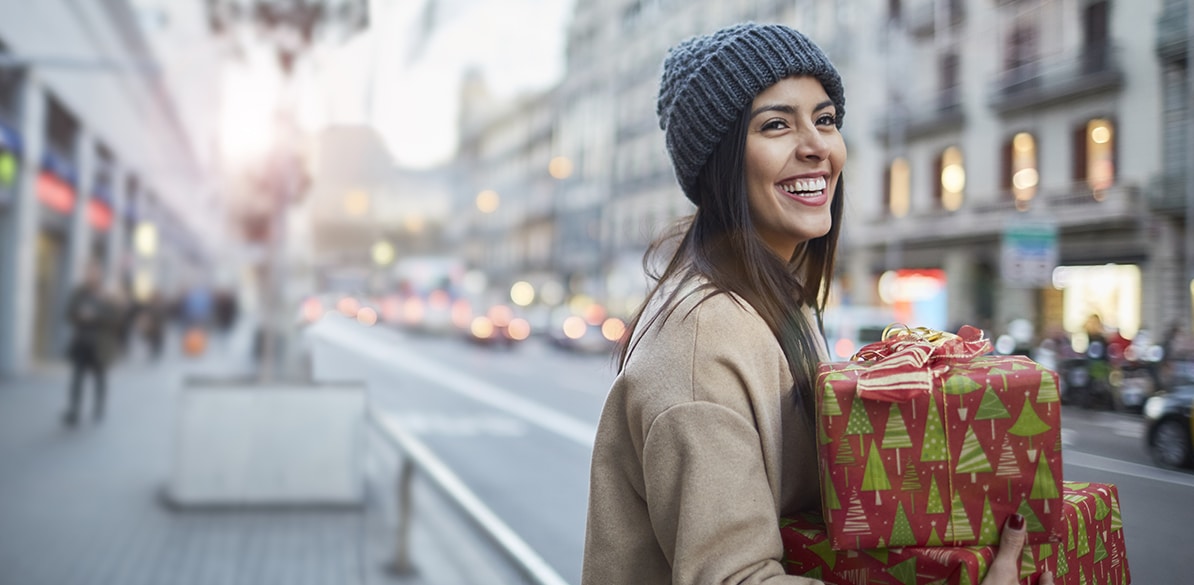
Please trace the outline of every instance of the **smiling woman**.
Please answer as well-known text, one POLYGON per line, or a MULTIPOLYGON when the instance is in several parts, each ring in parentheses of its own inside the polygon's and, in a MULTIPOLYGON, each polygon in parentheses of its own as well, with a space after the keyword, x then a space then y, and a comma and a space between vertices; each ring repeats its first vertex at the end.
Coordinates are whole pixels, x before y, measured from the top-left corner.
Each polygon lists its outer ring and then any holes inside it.
MULTIPOLYGON (((582 584, 740 583, 820 585, 821 572, 804 576, 786 574, 780 518, 820 508, 814 404, 816 364, 829 358, 820 330, 843 217, 845 193, 841 176, 847 153, 840 131, 846 106, 841 76, 823 52, 802 33, 782 25, 745 23, 687 40, 672 48, 665 60, 656 111, 682 192, 697 207, 694 215, 653 245, 643 266, 667 266, 620 337, 619 374, 608 395, 593 446, 589 507, 582 584), (672 253, 664 262, 651 262, 663 249, 672 253)), ((1005 542, 982 585, 1018 584, 1020 551, 1025 535, 1022 516, 1004 532, 1005 542)), ((1052 585, 1048 574, 1038 583, 1052 585)))

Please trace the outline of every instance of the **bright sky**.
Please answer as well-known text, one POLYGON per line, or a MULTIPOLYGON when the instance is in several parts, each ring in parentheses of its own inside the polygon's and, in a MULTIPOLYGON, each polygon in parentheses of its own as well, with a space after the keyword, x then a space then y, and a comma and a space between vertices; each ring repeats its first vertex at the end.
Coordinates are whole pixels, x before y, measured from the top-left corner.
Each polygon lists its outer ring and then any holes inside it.
POLYGON ((471 67, 480 67, 496 99, 549 87, 562 77, 566 29, 575 0, 370 0, 370 29, 343 43, 328 42, 298 65, 287 88, 268 45, 254 42, 251 29, 242 26, 241 59, 220 58, 220 48, 211 44, 202 3, 176 3, 171 0, 133 0, 163 59, 182 72, 174 80, 184 117, 189 118, 200 153, 207 152, 214 141, 228 164, 251 164, 270 148, 275 132, 275 104, 289 102, 303 130, 314 133, 331 124, 372 124, 381 134, 399 165, 424 168, 451 158, 456 148, 459 85, 464 72, 471 67), (215 71, 222 77, 218 80, 185 72, 215 71), (194 67, 200 57, 208 58, 209 67, 194 67))
POLYGON ((398 0, 373 0, 373 29, 348 44, 319 56, 316 69, 322 100, 302 107, 304 123, 318 125, 330 123, 371 123, 379 130, 400 165, 422 168, 449 159, 456 147, 459 84, 463 73, 471 66, 480 67, 495 97, 509 97, 522 92, 547 88, 562 77, 566 28, 573 2, 569 0, 431 0, 412 2, 398 0), (428 3, 434 3, 431 34, 421 39, 428 3))

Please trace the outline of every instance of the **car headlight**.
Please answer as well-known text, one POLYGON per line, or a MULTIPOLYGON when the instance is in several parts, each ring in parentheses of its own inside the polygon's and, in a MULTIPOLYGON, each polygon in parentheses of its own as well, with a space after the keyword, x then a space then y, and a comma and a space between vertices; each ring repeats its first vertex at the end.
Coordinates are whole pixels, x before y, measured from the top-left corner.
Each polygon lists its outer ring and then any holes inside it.
POLYGON ((1149 397, 1144 406, 1143 412, 1146 417, 1150 419, 1157 419, 1161 417, 1164 412, 1166 404, 1165 398, 1160 396, 1149 397))

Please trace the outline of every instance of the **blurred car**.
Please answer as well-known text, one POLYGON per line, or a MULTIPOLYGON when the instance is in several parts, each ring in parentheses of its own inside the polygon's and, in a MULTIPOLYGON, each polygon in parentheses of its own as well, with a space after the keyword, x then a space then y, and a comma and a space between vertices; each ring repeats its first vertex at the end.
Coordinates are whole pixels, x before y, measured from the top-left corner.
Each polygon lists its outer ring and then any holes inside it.
POLYGON ((612 352, 626 330, 625 323, 620 318, 608 316, 601 305, 593 304, 586 307, 578 313, 564 306, 552 316, 549 335, 552 344, 560 348, 571 351, 596 354, 612 352))
POLYGON ((480 344, 508 348, 527 339, 531 334, 531 325, 526 319, 516 315, 511 307, 503 304, 492 305, 484 314, 473 316, 470 321, 466 333, 469 340, 480 344))
POLYGON ((1146 446, 1155 464, 1165 468, 1187 468, 1194 467, 1194 429, 1191 417, 1191 405, 1194 401, 1194 382, 1185 381, 1171 390, 1159 393, 1146 401, 1143 411, 1147 421, 1146 446))

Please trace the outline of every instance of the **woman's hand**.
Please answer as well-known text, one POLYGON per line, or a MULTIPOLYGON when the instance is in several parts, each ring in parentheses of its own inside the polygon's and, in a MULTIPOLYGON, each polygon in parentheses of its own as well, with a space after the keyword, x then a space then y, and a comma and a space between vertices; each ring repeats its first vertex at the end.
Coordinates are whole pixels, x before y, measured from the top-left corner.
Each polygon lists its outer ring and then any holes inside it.
MULTIPOLYGON (((1025 519, 1021 514, 1013 514, 1008 519, 1001 536, 1001 543, 987 575, 980 585, 1016 585, 1020 582, 1019 577, 1022 550, 1026 540, 1025 519)), ((1037 585, 1054 585, 1053 574, 1047 571, 1038 580, 1037 585)))

